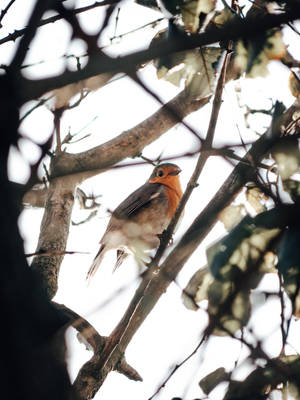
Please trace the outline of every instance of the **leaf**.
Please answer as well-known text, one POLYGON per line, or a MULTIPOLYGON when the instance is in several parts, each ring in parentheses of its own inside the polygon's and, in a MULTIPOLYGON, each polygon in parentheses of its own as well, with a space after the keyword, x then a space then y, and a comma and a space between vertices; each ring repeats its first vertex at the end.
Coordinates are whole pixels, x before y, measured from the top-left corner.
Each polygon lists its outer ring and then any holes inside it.
MULTIPOLYGON (((188 95, 193 98, 202 98, 212 93, 214 87, 218 62, 223 51, 217 47, 206 47, 208 48, 203 48, 180 52, 170 54, 154 61, 154 65, 157 70, 157 75, 158 79, 163 79, 177 86, 184 84, 188 95)), ((167 40, 168 34, 167 30, 162 30, 153 39, 149 47, 162 43, 162 41, 167 40)), ((178 36, 183 34, 178 27, 173 24, 173 28, 178 36)))
POLYGON ((300 317, 300 248, 300 229, 299 225, 295 224, 295 225, 289 227, 284 234, 283 238, 281 242, 280 247, 278 254, 278 271, 282 274, 284 282, 284 287, 286 292, 290 298, 293 304, 293 312, 296 317, 300 317))
POLYGON ((272 148, 271 153, 272 156, 276 162, 278 167, 278 171, 282 179, 283 180, 287 179, 299 169, 300 161, 300 156, 298 144, 298 139, 293 136, 289 136, 283 138, 272 148))
POLYGON ((281 31, 273 29, 259 35, 257 35, 251 39, 239 40, 236 45, 236 52, 235 63, 236 67, 246 72, 247 77, 267 76, 268 72, 267 66, 270 60, 279 59, 283 58, 286 53, 286 47, 283 40, 281 31))
POLYGON ((198 307, 196 303, 208 298, 207 297, 207 292, 209 286, 213 280, 213 278, 210 273, 207 266, 200 269, 194 273, 190 280, 185 288, 182 293, 182 301, 187 309, 197 311, 198 307))
MULTIPOLYGON (((249 290, 239 290, 233 297, 231 303, 222 314, 219 318, 218 325, 214 327, 213 335, 221 336, 228 335, 228 331, 233 334, 240 329, 247 325, 251 314, 250 294, 249 290)), ((219 307, 226 302, 234 292, 235 285, 231 282, 226 282, 226 283, 216 280, 210 285, 208 295, 209 303, 208 310, 210 317, 218 315, 219 307)))
POLYGON ((228 22, 233 20, 233 19, 237 18, 235 14, 228 8, 227 7, 219 11, 217 11, 212 19, 212 22, 220 28, 223 25, 228 22))
POLYGON ((199 385, 205 394, 207 395, 220 383, 224 381, 226 381, 230 379, 230 374, 226 372, 225 368, 221 367, 219 368, 218 368, 214 371, 210 373, 200 380, 199 385))
POLYGON ((185 3, 181 6, 181 14, 183 23, 186 30, 191 33, 196 33, 199 28, 200 18, 200 14, 208 14, 215 9, 215 0, 193 0, 185 3))
POLYGON ((246 188, 246 200, 255 211, 256 213, 260 213, 266 210, 266 206, 263 203, 264 200, 266 200, 266 195, 256 186, 251 186, 246 188))
POLYGON ((270 392, 281 384, 285 384, 288 382, 295 382, 295 377, 299 376, 300 370, 300 359, 298 355, 294 355, 290 356, 285 356, 271 359, 266 365, 265 367, 258 367, 248 375, 244 381, 231 381, 225 395, 224 400, 265 400, 270 392))
MULTIPOLYGON (((186 52, 182 51, 183 52, 178 52, 169 54, 163 57, 154 60, 153 63, 157 70, 157 75, 159 79, 165 78, 169 70, 176 66, 181 65, 184 61, 186 52)), ((169 37, 170 29, 175 29, 180 30, 174 23, 169 23, 168 29, 164 29, 158 32, 153 38, 149 46, 149 48, 156 46, 166 41, 169 37)), ((179 36, 179 32, 178 33, 179 36)))
POLYGON ((184 1, 185 0, 159 0, 158 3, 160 8, 164 14, 167 18, 170 18, 170 15, 167 14, 169 13, 174 16, 180 14, 180 7, 183 5, 184 1))
POLYGON ((223 239, 207 250, 207 255, 208 261, 212 274, 215 278, 209 287, 208 292, 208 310, 211 320, 215 324, 213 333, 217 335, 223 335, 229 332, 234 333, 247 324, 251 314, 251 307, 249 299, 250 290, 256 287, 265 273, 274 266, 266 258, 270 243, 278 236, 281 230, 278 228, 274 228, 273 213, 265 212, 254 218, 247 216, 223 239))
POLYGON ((222 211, 219 215, 219 219, 223 224, 226 230, 229 231, 241 221, 244 215, 243 216, 243 212, 246 208, 242 205, 231 205, 222 210, 222 211))
POLYGON ((283 188, 290 196, 292 200, 296 203, 300 202, 300 182, 292 179, 287 179, 283 181, 283 188))
POLYGON ((283 58, 286 54, 286 46, 283 41, 283 36, 281 31, 279 30, 272 30, 267 32, 267 38, 264 47, 264 52, 270 61, 271 60, 276 60, 283 58))
POLYGON ((291 92, 292 95, 298 99, 300 99, 300 68, 298 68, 297 71, 292 71, 289 76, 289 88, 291 92))
POLYGON ((201 98, 209 95, 213 93, 216 77, 216 73, 219 61, 222 54, 222 49, 215 47, 207 47, 205 48, 195 49, 192 56, 187 56, 184 61, 186 72, 186 80, 185 85, 186 91, 190 98, 201 98))

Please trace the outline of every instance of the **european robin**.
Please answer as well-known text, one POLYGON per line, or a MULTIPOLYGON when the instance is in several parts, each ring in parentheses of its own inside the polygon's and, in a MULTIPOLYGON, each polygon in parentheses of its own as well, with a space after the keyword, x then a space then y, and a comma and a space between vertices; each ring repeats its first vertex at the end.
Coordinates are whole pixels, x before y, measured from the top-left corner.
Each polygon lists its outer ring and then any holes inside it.
POLYGON ((113 249, 117 249, 117 259, 114 269, 118 268, 130 252, 134 254, 140 260, 145 252, 158 247, 159 243, 159 237, 167 227, 173 216, 180 200, 182 196, 182 191, 179 176, 181 170, 177 165, 170 163, 165 163, 156 166, 147 182, 127 197, 113 212, 105 232, 100 241, 100 248, 87 274, 87 280, 90 280, 96 272, 100 265, 106 252, 113 249))

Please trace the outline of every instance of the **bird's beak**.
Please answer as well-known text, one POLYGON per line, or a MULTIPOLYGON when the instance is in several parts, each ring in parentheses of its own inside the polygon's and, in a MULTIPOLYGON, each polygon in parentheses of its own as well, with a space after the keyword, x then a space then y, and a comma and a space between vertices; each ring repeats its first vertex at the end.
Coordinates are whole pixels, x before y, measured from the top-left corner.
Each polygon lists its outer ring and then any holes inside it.
POLYGON ((178 175, 181 171, 181 169, 176 169, 178 170, 175 170, 169 173, 168 175, 172 175, 173 176, 178 175))

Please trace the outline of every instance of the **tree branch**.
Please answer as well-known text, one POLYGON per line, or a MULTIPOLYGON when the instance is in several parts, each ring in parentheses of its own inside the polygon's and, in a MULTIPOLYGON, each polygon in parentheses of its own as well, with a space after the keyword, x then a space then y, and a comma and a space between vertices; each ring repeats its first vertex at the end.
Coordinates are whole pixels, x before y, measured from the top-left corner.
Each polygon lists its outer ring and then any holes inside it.
POLYGON ((16 52, 10 65, 10 68, 14 70, 15 72, 19 70, 24 60, 28 50, 29 45, 34 37, 36 32, 37 26, 44 12, 48 10, 51 6, 55 4, 57 0, 46 0, 42 1, 38 1, 35 6, 30 18, 28 25, 23 37, 20 42, 16 52))
POLYGON ((204 106, 209 100, 209 96, 203 99, 190 99, 186 94, 184 90, 175 97, 151 116, 139 124, 129 130, 124 132, 115 138, 99 146, 84 152, 75 154, 70 154, 64 151, 52 159, 52 177, 58 177, 73 174, 82 174, 82 179, 95 175, 128 157, 135 157, 140 154, 145 147, 157 139, 163 134, 177 124, 179 120, 184 118, 188 115, 204 106), (169 112, 170 108, 177 113, 176 117, 169 112), (88 173, 86 176, 82 173, 88 173))
MULTIPOLYGON (((107 375, 114 367, 120 358, 124 353, 133 336, 154 307, 161 296, 167 289, 169 285, 175 278, 186 262, 191 255, 199 245, 217 221, 220 211, 230 204, 233 199, 239 192, 247 181, 252 178, 255 171, 255 167, 268 152, 281 133, 280 128, 282 121, 272 127, 272 136, 269 130, 259 139, 252 146, 243 159, 248 161, 251 160, 252 166, 247 163, 241 162, 237 165, 212 200, 193 222, 178 244, 165 260, 160 267, 154 266, 147 270, 141 283, 137 289, 135 294, 123 317, 110 336, 102 353, 98 364, 90 378, 89 385, 85 387, 84 398, 90 398, 92 392, 94 395, 104 381, 107 375)), ((284 123, 289 118, 292 110, 288 110, 285 114, 284 123)), ((75 388, 80 378, 79 374, 74 384, 75 388)), ((83 373, 84 365, 80 373, 83 373)))
MULTIPOLYGON (((82 13, 98 7, 104 6, 116 3, 119 1, 117 0, 106 0, 102 1, 97 1, 93 4, 70 11, 74 14, 74 15, 82 13)), ((23 28, 25 29, 16 30, 16 31, 1 39, 0 40, 0 45, 10 41, 14 41, 18 38, 24 35, 28 29, 29 28, 23 28)), ((57 15, 41 20, 40 21, 37 25, 37 27, 45 26, 46 25, 60 20, 64 18, 60 15, 57 15)), ((0 17, 2 17, 3 11, 5 10, 3 10, 0 17)), ((12 0, 11 3, 15 1, 16 0, 12 0)))
POLYGON ((60 266, 64 257, 69 230, 72 209, 73 207, 76 182, 70 179, 55 179, 51 180, 45 205, 45 211, 41 225, 41 229, 36 252, 38 254, 33 260, 30 268, 40 276, 42 286, 49 299, 52 299, 57 290, 57 282, 60 266), (51 254, 54 250, 54 255, 47 255, 47 253, 51 254))
POLYGON ((222 41, 236 40, 240 38, 250 38, 254 35, 256 36, 260 33, 272 28, 277 27, 300 18, 300 4, 299 0, 294 0, 287 11, 280 14, 269 14, 260 16, 253 16, 243 19, 237 18, 225 24, 220 28, 213 26, 206 32, 199 34, 181 37, 181 40, 168 40, 160 44, 154 45, 150 48, 117 58, 112 58, 102 54, 97 54, 91 55, 88 63, 85 68, 79 71, 66 71, 62 74, 58 76, 37 80, 31 80, 23 78, 20 83, 22 88, 20 91, 23 95, 23 102, 40 97, 43 93, 102 73, 109 72, 115 73, 122 72, 127 72, 129 65, 131 69, 140 64, 171 53, 188 50, 222 41))
MULTIPOLYGON (((94 355, 87 363, 92 369, 95 364, 95 360, 98 360, 100 354, 108 338, 101 336, 93 326, 84 318, 75 312, 64 305, 52 302, 55 308, 62 312, 68 321, 68 324, 78 331, 78 340, 85 345, 88 349, 93 351, 94 355)), ((116 371, 123 374, 128 378, 132 380, 138 381, 142 381, 142 379, 138 372, 126 362, 125 357, 123 357, 120 362, 116 366, 116 371)), ((81 384, 84 385, 84 380, 82 375, 81 384)))

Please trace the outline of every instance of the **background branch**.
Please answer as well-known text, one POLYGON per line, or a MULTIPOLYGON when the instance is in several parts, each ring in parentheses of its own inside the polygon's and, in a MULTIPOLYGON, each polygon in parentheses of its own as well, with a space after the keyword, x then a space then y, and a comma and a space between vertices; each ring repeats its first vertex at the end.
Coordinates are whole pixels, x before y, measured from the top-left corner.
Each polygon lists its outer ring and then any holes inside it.
POLYGON ((243 19, 237 18, 223 25, 221 28, 213 26, 206 32, 189 36, 183 37, 179 41, 168 40, 161 44, 153 45, 149 49, 140 51, 124 56, 116 58, 112 58, 102 53, 98 54, 90 55, 89 62, 82 70, 73 72, 67 71, 58 76, 37 80, 31 80, 23 78, 19 83, 22 88, 23 102, 40 97, 44 93, 87 78, 107 72, 113 73, 126 72, 129 65, 132 71, 133 66, 138 66, 145 62, 176 52, 188 50, 222 41, 236 40, 240 38, 250 38, 253 36, 275 27, 279 27, 283 24, 294 21, 300 18, 300 5, 299 0, 294 0, 287 11, 279 14, 271 14, 255 16, 243 19), (252 27, 255 26, 255 31, 252 27))

